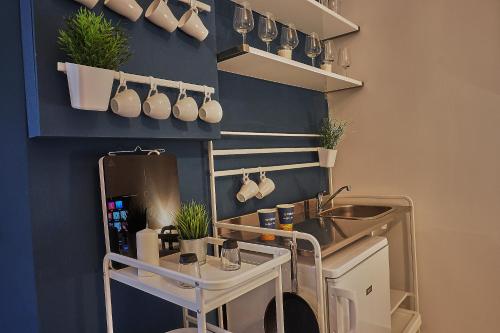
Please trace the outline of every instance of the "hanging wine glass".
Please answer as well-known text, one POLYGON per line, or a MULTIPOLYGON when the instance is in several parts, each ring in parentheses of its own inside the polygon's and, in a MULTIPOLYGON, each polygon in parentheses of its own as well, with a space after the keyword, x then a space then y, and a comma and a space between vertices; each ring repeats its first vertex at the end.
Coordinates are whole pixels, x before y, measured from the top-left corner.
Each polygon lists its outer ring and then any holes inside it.
POLYGON ((315 65, 315 58, 319 55, 320 55, 322 50, 321 46, 321 42, 317 33, 314 32, 309 35, 306 36, 305 48, 305 52, 307 56, 311 58, 313 68, 315 65))
POLYGON ((241 6, 236 4, 235 8, 233 20, 233 26, 234 30, 241 34, 243 40, 243 44, 246 44, 246 34, 253 30, 254 24, 253 13, 249 5, 246 4, 241 6))
POLYGON ((258 33, 259 37, 262 41, 266 43, 267 48, 267 52, 270 52, 270 43, 277 37, 278 33, 276 23, 274 17, 271 13, 266 13, 265 15, 260 17, 259 20, 258 33))
POLYGON ((345 72, 345 76, 347 76, 347 69, 350 67, 351 63, 350 51, 349 48, 345 47, 344 47, 339 50, 339 65, 343 67, 345 72))

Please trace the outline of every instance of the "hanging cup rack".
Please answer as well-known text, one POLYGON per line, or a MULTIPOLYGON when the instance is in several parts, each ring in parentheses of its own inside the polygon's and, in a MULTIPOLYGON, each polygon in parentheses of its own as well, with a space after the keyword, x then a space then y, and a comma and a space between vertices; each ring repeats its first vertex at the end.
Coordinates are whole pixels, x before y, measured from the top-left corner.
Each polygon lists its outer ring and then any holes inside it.
POLYGON ((199 1, 187 0, 178 0, 178 1, 191 6, 192 8, 193 6, 195 7, 202 11, 211 12, 211 6, 199 1))
MULTIPOLYGON (((181 87, 186 90, 203 93, 208 93, 212 94, 215 93, 215 88, 203 85, 199 85, 177 81, 169 80, 158 78, 153 78, 153 79, 157 86, 160 86, 168 88, 179 89, 180 85, 181 87)), ((113 75, 115 80, 119 80, 121 79, 130 82, 138 83, 142 84, 151 85, 151 76, 145 76, 139 75, 123 72, 114 71, 113 75)), ((66 64, 58 61, 57 66, 58 71, 66 73, 66 64)))

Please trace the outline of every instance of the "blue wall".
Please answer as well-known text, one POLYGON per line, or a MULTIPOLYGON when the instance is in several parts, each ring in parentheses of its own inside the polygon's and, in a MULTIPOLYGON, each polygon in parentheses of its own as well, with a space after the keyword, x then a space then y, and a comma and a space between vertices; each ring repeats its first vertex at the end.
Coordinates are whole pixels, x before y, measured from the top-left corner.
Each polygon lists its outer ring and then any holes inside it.
MULTIPOLYGON (((139 145, 145 148, 164 148, 177 156, 182 200, 196 199, 209 203, 206 143, 197 141, 175 141, 155 139, 114 139, 94 138, 66 139, 48 138, 28 139, 25 110, 19 27, 19 5, 8 1, 4 10, 10 14, 1 23, 11 32, 2 49, 2 73, 6 79, 1 81, 2 98, 5 102, 2 107, 0 127, 1 144, 4 152, 0 169, 2 177, 1 197, 5 212, 0 227, 0 247, 5 259, 15 265, 1 276, 0 324, 5 332, 105 332, 105 317, 101 262, 104 252, 104 246, 99 197, 97 160, 108 151, 129 149, 139 145)), ((323 94, 242 77, 222 73, 218 75, 221 102, 225 111, 222 128, 226 130, 312 132, 316 130, 319 120, 326 115, 326 104, 323 94)), ((262 201, 254 200, 246 205, 238 204, 234 197, 239 181, 238 177, 229 177, 217 181, 220 217, 232 216, 258 208, 310 197, 326 186, 326 176, 319 168, 268 174, 277 182, 277 191, 262 201)), ((180 325, 180 309, 114 282, 112 289, 116 332, 164 332, 180 325)), ((219 169, 317 160, 313 154, 291 155, 283 154, 272 159, 253 157, 237 159, 218 159, 217 165, 219 169)), ((216 142, 216 147, 245 146, 303 146, 317 144, 306 139, 260 140, 237 139, 216 142)), ((217 5, 217 32, 221 45, 229 41, 224 39, 238 37, 225 25, 232 19, 232 8, 227 0, 218 0, 217 5)))

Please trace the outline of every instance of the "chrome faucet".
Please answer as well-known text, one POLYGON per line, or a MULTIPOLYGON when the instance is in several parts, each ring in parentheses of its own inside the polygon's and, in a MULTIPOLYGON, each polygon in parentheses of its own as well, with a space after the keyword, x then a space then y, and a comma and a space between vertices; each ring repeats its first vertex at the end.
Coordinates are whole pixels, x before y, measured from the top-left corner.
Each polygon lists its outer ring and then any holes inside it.
POLYGON ((319 214, 324 210, 325 206, 329 203, 344 190, 349 191, 351 191, 351 185, 347 185, 340 188, 334 193, 324 202, 323 201, 323 197, 325 193, 325 191, 321 192, 318 193, 317 198, 317 213, 319 214))

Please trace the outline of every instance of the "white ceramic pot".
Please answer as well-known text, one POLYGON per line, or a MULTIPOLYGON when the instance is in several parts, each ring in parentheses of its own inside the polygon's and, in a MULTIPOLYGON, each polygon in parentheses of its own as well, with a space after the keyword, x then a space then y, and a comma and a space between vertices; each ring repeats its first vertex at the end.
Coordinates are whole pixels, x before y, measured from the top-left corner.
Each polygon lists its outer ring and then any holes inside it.
POLYGON ((180 250, 181 254, 188 253, 195 253, 197 256, 199 264, 202 265, 206 263, 207 247, 207 241, 206 237, 204 238, 188 240, 180 240, 180 250))
POLYGON ((330 168, 334 167, 334 166, 336 159, 337 154, 337 150, 321 148, 319 148, 318 153, 319 157, 319 161, 320 167, 330 168))
POLYGON ((134 0, 105 0, 104 5, 119 14, 127 18, 133 22, 136 22, 142 14, 143 10, 141 6, 134 0))
POLYGON ((65 64, 71 102, 71 106, 76 109, 98 111, 107 111, 111 94, 114 77, 114 71, 110 70, 87 66, 70 63, 65 64))

